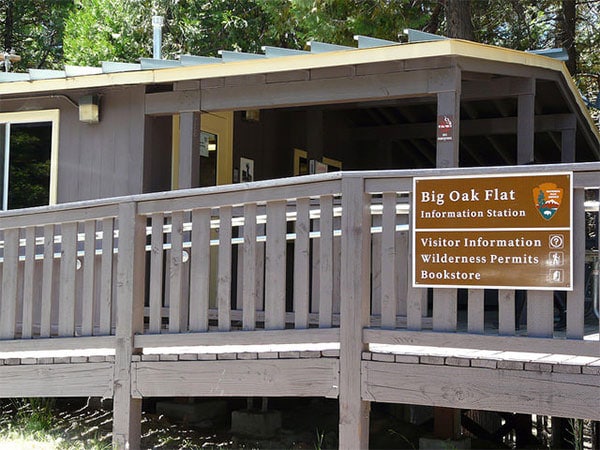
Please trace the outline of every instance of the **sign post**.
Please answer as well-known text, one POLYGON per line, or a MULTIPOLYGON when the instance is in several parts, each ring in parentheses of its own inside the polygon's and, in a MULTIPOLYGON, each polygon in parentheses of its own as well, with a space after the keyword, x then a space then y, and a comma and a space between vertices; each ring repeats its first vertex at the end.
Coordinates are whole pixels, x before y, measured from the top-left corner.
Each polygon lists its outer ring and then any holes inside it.
POLYGON ((572 290, 572 176, 569 172, 568 173, 501 175, 461 178, 455 177, 415 178, 413 183, 413 287, 487 288, 554 290, 572 290))

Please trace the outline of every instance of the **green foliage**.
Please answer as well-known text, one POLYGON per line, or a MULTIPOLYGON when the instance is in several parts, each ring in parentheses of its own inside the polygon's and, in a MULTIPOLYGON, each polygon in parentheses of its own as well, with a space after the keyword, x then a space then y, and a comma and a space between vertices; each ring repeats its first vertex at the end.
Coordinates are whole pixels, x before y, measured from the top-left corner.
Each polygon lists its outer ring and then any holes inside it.
POLYGON ((111 446, 93 438, 85 442, 69 439, 64 433, 55 415, 55 400, 48 398, 32 398, 28 399, 15 399, 3 404, 0 413, 0 447, 41 449, 50 450, 109 450, 111 446))
MULTIPOLYGON (((366 35, 396 41, 400 39, 404 29, 409 28, 424 28, 437 2, 433 1, 421 1, 365 0, 296 0, 288 2, 287 20, 288 28, 285 32, 296 36, 295 42, 303 43, 312 40, 322 41, 351 46, 355 45, 353 37, 357 35, 366 35)), ((278 18, 275 14, 271 13, 272 18, 278 18)))
POLYGON ((0 31, 2 42, 2 51, 14 51, 23 59, 15 66, 17 70, 23 71, 28 68, 57 68, 63 65, 63 52, 62 43, 65 20, 73 6, 73 0, 0 0, 0 31))
POLYGON ((148 56, 148 47, 151 51, 151 40, 147 44, 147 28, 151 29, 150 16, 144 22, 141 14, 140 3, 136 1, 106 0, 81 0, 71 12, 66 23, 64 41, 65 57, 66 63, 78 65, 99 65, 103 61, 134 61, 142 56, 148 56))
POLYGON ((584 421, 581 419, 573 419, 571 417, 568 421, 568 429, 570 436, 567 440, 572 446, 573 450, 584 450, 584 421))
POLYGON ((254 0, 190 0, 186 1, 168 0, 139 0, 124 2, 120 0, 81 0, 70 15, 67 22, 64 41, 66 62, 73 64, 99 65, 102 60, 134 62, 141 57, 150 57, 152 53, 152 33, 151 18, 153 14, 163 15, 165 19, 162 51, 165 58, 173 58, 182 54, 196 54, 216 56, 220 49, 253 52, 259 52, 262 45, 268 44, 264 39, 270 27, 270 21, 267 12, 254 0))
POLYGON ((56 418, 55 400, 48 398, 32 398, 28 399, 13 399, 2 403, 0 410, 0 448, 25 448, 51 450, 109 450, 112 446, 93 437, 85 440, 79 439, 71 439, 65 434, 64 425, 56 418))
POLYGON ((508 2, 501 0, 482 0, 473 3, 473 16, 474 26, 477 38, 481 42, 521 50, 540 49, 554 47, 555 43, 554 33, 556 28, 555 20, 559 6, 558 1, 538 0, 512 1, 508 2))

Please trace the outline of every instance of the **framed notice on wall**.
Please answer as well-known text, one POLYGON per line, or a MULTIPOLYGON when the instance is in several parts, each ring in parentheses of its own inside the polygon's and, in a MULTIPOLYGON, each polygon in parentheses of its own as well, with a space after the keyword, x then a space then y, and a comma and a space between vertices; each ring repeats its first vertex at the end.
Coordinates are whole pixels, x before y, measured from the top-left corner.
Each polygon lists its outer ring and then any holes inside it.
POLYGON ((413 184, 413 287, 496 288, 552 290, 572 290, 572 173, 549 173, 545 174, 501 175, 473 177, 449 177, 415 178, 413 184))
POLYGON ((240 164, 241 182, 250 182, 254 181, 254 160, 247 158, 242 157, 240 160, 240 164))

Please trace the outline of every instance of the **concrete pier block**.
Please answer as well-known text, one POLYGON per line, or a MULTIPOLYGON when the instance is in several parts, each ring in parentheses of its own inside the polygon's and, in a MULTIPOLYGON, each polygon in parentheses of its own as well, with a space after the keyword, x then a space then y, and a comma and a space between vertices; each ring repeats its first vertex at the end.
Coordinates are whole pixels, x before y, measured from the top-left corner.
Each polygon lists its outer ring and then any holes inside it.
POLYGON ((454 440, 445 439, 427 438, 423 437, 419 439, 419 449, 438 450, 450 450, 471 449, 471 439, 467 438, 454 440))
POLYGON ((231 428, 231 432, 235 434, 260 438, 266 438, 273 437, 281 427, 282 423, 281 411, 272 411, 237 410, 232 412, 231 428))
POLYGON ((212 400, 199 403, 181 403, 170 401, 157 402, 156 407, 156 412, 164 415, 170 418, 183 422, 191 424, 196 424, 201 423, 207 420, 211 420, 221 416, 225 416, 227 408, 227 404, 225 400, 212 400))

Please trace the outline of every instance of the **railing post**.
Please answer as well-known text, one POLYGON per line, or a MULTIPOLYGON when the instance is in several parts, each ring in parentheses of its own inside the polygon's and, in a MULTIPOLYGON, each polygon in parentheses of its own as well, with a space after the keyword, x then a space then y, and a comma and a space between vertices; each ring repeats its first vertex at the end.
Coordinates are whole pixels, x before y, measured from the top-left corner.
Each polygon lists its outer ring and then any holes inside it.
POLYGON ((354 448, 367 449, 369 444, 369 421, 370 403, 361 399, 361 363, 362 353, 365 348, 362 335, 363 328, 369 325, 369 298, 370 286, 369 282, 370 262, 369 240, 370 236, 370 215, 368 198, 364 191, 364 178, 342 178, 342 237, 341 260, 341 298, 340 321, 340 366, 339 399, 340 414, 339 423, 339 448, 345 449, 354 448))
POLYGON ((138 215, 136 202, 120 204, 118 221, 119 237, 118 241, 116 314, 117 320, 114 374, 113 413, 113 447, 119 449, 136 449, 140 448, 141 428, 141 399, 133 398, 131 394, 132 368, 132 355, 136 350, 134 346, 134 335, 143 331, 145 235, 145 222, 143 217, 138 215))

